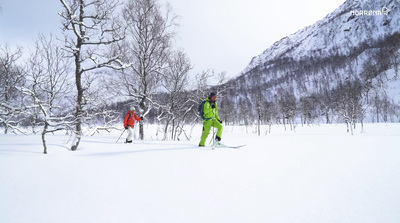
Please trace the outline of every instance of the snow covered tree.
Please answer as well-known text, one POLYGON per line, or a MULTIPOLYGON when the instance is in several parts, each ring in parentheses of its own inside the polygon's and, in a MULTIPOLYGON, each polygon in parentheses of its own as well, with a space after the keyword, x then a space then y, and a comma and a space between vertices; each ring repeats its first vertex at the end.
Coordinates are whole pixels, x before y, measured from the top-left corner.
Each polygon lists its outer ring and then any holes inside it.
POLYGON ((312 96, 304 97, 300 98, 299 105, 299 107, 302 125, 306 124, 309 125, 318 117, 318 111, 317 107, 318 99, 315 95, 310 95, 312 96))
POLYGON ((82 118, 87 105, 87 101, 84 96, 89 87, 84 85, 83 79, 89 76, 95 75, 94 70, 105 68, 112 68, 117 69, 122 68, 121 57, 118 51, 112 50, 109 47, 125 38, 125 26, 116 16, 119 3, 114 0, 60 0, 64 9, 60 14, 63 20, 63 26, 65 38, 65 48, 68 52, 70 56, 74 58, 75 72, 75 84, 77 89, 75 114, 75 138, 72 143, 71 150, 73 151, 77 149, 82 135, 82 118))
POLYGON ((272 124, 278 120, 279 120, 279 114, 277 106, 277 104, 271 101, 265 101, 264 103, 264 107, 265 121, 268 125, 268 131, 265 132, 267 133, 271 133, 271 130, 272 124))
POLYGON ((195 76, 196 83, 195 94, 197 97, 197 101, 199 104, 210 94, 210 90, 209 79, 213 77, 214 76, 214 72, 212 70, 208 69, 209 70, 205 70, 195 76))
POLYGON ((86 86, 88 86, 85 97, 85 99, 90 106, 84 111, 83 116, 83 120, 85 124, 89 127, 91 136, 100 131, 105 131, 109 132, 113 129, 118 129, 113 126, 120 119, 121 113, 109 107, 111 103, 116 101, 115 96, 111 91, 115 91, 115 86, 112 86, 112 80, 110 85, 109 83, 112 76, 108 73, 103 70, 95 73, 97 74, 91 78, 87 77, 84 81, 86 86), (101 78, 97 78, 97 76, 101 76, 101 78))
POLYGON ((261 84, 262 82, 262 74, 261 70, 257 70, 257 71, 254 76, 254 79, 256 83, 254 83, 255 86, 251 88, 251 100, 253 101, 253 105, 255 109, 255 116, 256 114, 255 120, 257 124, 257 131, 259 137, 261 134, 261 125, 265 115, 264 112, 265 110, 263 109, 264 101, 264 97, 263 92, 267 89, 263 89, 261 84))
POLYGON ((22 96, 17 88, 23 86, 25 82, 25 78, 23 69, 16 63, 22 55, 22 51, 20 47, 13 50, 7 44, 5 47, 0 47, 0 114, 0 125, 4 127, 4 133, 7 134, 10 129, 15 130, 21 132, 17 127, 19 123, 18 116, 24 110, 21 109, 22 103, 22 96))
POLYGON ((166 70, 162 75, 162 86, 166 89, 168 97, 164 104, 163 109, 165 112, 164 118, 165 120, 164 139, 166 139, 169 125, 171 125, 171 139, 176 140, 179 135, 183 130, 183 126, 185 123, 185 119, 191 110, 194 105, 190 99, 190 95, 187 93, 189 82, 188 73, 192 67, 189 60, 184 52, 178 51, 172 54, 168 59, 168 65, 166 70))
POLYGON ((288 123, 293 131, 295 130, 296 124, 295 126, 295 121, 297 109, 297 104, 295 95, 293 91, 293 88, 288 89, 290 90, 281 89, 278 92, 279 98, 279 102, 280 111, 282 115, 283 122, 285 130, 286 130, 286 123, 288 123))
POLYGON ((350 132, 353 136, 353 130, 355 127, 357 120, 361 120, 363 115, 362 100, 363 87, 359 79, 355 80, 346 80, 344 83, 340 83, 337 88, 335 94, 335 100, 334 100, 338 110, 340 116, 340 120, 343 120, 347 125, 347 132, 350 132))
MULTIPOLYGON (((227 80, 225 72, 221 72, 217 73, 212 69, 208 69, 198 73, 195 77, 195 89, 193 92, 193 100, 198 106, 209 96, 212 91, 217 92, 219 109, 219 115, 224 114, 225 110, 220 107, 224 104, 224 97, 225 95, 231 87, 230 85, 226 84, 227 80), (211 81, 217 82, 214 86, 210 84, 211 81)), ((197 109, 195 112, 197 113, 197 109)))
POLYGON ((64 130, 72 126, 71 116, 62 114, 68 114, 68 108, 64 105, 67 103, 68 93, 72 89, 72 84, 68 81, 70 77, 69 73, 70 71, 71 60, 65 56, 66 52, 62 48, 62 47, 55 44, 52 35, 48 40, 44 35, 40 35, 38 39, 35 43, 35 50, 32 52, 27 64, 27 76, 29 79, 27 86, 21 89, 28 99, 24 100, 25 106, 33 108, 34 123, 35 122, 43 126, 41 133, 44 154, 47 154, 46 135, 48 133, 53 133, 59 130, 64 130))
MULTIPOLYGON (((168 64, 168 58, 171 46, 171 41, 174 36, 175 17, 171 17, 171 10, 168 6, 164 14, 160 4, 155 0, 129 0, 123 10, 123 14, 126 21, 129 25, 127 29, 127 37, 121 47, 123 49, 126 62, 132 64, 129 68, 125 69, 120 73, 121 79, 121 83, 123 94, 133 98, 138 104, 140 108, 139 110, 145 117, 155 105, 152 97, 160 86, 162 79, 162 75, 168 64)), ((143 139, 144 135, 143 123, 139 122, 139 129, 140 138, 143 139)))

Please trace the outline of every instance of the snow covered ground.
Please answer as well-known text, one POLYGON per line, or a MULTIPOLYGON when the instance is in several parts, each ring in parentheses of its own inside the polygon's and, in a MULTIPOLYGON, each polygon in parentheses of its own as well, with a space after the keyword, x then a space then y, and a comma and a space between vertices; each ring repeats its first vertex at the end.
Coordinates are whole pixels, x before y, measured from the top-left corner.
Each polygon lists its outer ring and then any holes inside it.
MULTIPOLYGON (((285 132, 282 127, 274 126, 271 134, 259 137, 249 128, 247 132, 244 127, 225 127, 223 141, 229 145, 247 144, 245 148, 237 149, 220 148, 213 150, 209 148, 197 148, 198 136, 191 141, 152 141, 148 138, 143 142, 137 141, 131 145, 115 143, 120 133, 116 131, 83 138, 78 151, 70 152, 64 135, 48 136, 49 147, 47 156, 43 154, 39 135, 0 135, 0 222, 24 223, 28 222, 43 223, 133 222, 138 223, 214 223, 317 222, 349 222, 353 223, 380 222, 400 222, 400 124, 367 124, 363 133, 357 128, 354 136, 347 134, 343 125, 324 125, 309 127, 297 127, 296 132, 285 132)), ((200 135, 200 127, 196 127, 192 136, 200 135)))

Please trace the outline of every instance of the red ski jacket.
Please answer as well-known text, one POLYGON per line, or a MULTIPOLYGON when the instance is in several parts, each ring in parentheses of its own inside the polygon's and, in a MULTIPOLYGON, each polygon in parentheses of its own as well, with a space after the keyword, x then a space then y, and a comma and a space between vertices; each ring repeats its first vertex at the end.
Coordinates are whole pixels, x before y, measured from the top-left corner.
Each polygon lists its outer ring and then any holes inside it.
POLYGON ((132 111, 128 111, 127 115, 125 116, 124 123, 124 127, 129 127, 133 128, 135 124, 135 120, 140 121, 142 121, 142 119, 137 115, 133 112, 132 111))

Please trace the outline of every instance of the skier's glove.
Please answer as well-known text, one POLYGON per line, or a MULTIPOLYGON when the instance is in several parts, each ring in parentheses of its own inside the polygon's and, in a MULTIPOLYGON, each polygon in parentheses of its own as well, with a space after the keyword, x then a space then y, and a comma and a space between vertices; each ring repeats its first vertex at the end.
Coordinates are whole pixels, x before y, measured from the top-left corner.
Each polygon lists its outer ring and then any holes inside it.
POLYGON ((125 129, 127 130, 128 128, 126 125, 125 129))
POLYGON ((144 120, 144 117, 142 116, 140 116, 141 120, 144 120))
POLYGON ((219 123, 220 122, 222 125, 222 121, 219 119, 217 119, 219 123))
POLYGON ((214 110, 216 106, 215 105, 215 104, 212 104, 211 106, 214 110))

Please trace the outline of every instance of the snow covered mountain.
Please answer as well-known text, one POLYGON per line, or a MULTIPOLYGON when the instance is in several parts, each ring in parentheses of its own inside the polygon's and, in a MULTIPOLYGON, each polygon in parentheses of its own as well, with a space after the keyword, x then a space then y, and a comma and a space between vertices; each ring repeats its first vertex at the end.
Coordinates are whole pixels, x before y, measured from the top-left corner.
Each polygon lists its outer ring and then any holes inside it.
POLYGON ((242 72, 240 76, 227 83, 229 98, 225 97, 221 104, 236 110, 226 115, 232 119, 244 110, 253 117, 260 116, 263 120, 270 119, 290 119, 301 118, 304 122, 314 121, 323 117, 328 122, 336 121, 357 122, 365 120, 370 121, 399 121, 400 89, 399 71, 400 57, 400 0, 348 0, 333 12, 318 22, 278 41, 259 55, 253 58, 249 64, 242 72))
POLYGON ((377 40, 382 37, 392 35, 400 31, 400 9, 399 11, 400 1, 392 0, 348 0, 333 12, 329 14, 324 18, 316 23, 278 41, 260 55, 254 57, 248 66, 243 72, 243 74, 258 66, 260 62, 264 63, 273 60, 284 57, 289 57, 299 61, 304 58, 317 57, 323 57, 332 56, 336 54, 343 55, 349 55, 352 49, 357 47, 362 43, 377 40), (390 9, 388 15, 383 14, 382 10, 386 8, 390 9), (364 16, 365 10, 367 14, 364 16))

